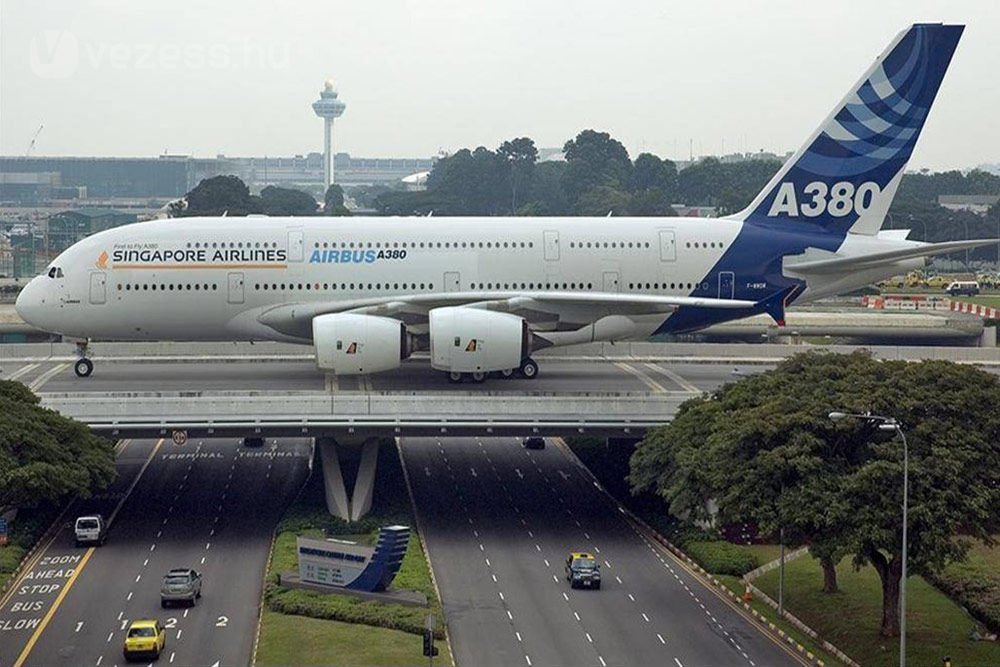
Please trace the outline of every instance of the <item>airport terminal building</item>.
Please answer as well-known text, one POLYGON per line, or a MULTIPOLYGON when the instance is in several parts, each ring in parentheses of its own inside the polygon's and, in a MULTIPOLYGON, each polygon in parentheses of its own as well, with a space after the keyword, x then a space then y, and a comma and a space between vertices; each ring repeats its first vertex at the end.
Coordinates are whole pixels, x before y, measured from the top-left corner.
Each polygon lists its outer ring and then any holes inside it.
MULTIPOLYGON (((129 198, 174 199, 183 195, 203 179, 219 175, 237 175, 254 191, 272 185, 319 191, 323 180, 323 157, 320 152, 288 157, 231 157, 220 155, 213 158, 200 158, 184 155, 164 155, 149 158, 0 156, 0 202, 30 204, 52 200, 129 198)), ((335 155, 335 165, 339 184, 346 185, 392 184, 413 173, 431 170, 435 158, 357 158, 345 153, 335 155)))

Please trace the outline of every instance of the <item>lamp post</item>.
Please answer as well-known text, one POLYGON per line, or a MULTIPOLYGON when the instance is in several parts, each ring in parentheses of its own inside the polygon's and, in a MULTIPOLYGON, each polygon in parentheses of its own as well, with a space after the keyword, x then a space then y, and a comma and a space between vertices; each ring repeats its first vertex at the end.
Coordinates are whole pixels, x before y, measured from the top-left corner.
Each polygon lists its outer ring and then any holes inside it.
POLYGON ((893 418, 878 415, 850 413, 839 411, 833 411, 828 415, 831 420, 838 421, 849 418, 862 420, 877 424, 879 429, 883 431, 893 431, 899 435, 903 445, 904 453, 903 473, 902 532, 902 552, 901 583, 899 597, 900 631, 899 667, 906 667, 906 594, 907 572, 907 524, 908 502, 908 446, 905 434, 897 420, 893 418))

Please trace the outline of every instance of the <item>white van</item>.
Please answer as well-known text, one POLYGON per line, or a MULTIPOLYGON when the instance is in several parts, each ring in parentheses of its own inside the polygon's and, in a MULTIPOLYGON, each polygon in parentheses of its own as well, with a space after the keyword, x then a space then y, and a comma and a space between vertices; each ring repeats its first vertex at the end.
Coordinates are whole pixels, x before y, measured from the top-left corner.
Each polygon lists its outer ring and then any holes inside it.
POLYGON ((974 296, 980 294, 980 284, 976 281, 956 281, 949 284, 945 291, 952 296, 963 295, 974 296))
POLYGON ((78 517, 75 522, 74 527, 75 542, 78 547, 84 544, 92 544, 103 545, 106 539, 107 529, 107 524, 101 515, 97 514, 78 517))

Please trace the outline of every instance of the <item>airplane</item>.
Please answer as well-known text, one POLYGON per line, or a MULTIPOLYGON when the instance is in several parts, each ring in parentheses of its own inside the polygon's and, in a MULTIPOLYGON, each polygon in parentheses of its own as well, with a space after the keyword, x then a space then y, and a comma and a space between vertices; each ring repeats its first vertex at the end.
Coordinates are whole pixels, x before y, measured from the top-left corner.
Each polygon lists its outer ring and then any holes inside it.
POLYGON ((898 34, 849 92, 742 212, 717 219, 639 218, 430 218, 226 217, 153 220, 102 231, 69 247, 21 291, 15 309, 31 325, 79 342, 75 374, 86 378, 94 369, 86 347, 90 339, 160 341, 282 341, 314 346, 319 369, 344 376, 395 370, 415 350, 430 350, 430 365, 455 382, 484 380, 489 376, 536 378, 540 370, 531 353, 544 348, 600 341, 642 340, 655 335, 687 332, 765 312, 782 326, 787 306, 845 292, 925 265, 933 256, 995 243, 994 238, 930 244, 907 240, 909 230, 880 230, 964 26, 916 23, 898 34))

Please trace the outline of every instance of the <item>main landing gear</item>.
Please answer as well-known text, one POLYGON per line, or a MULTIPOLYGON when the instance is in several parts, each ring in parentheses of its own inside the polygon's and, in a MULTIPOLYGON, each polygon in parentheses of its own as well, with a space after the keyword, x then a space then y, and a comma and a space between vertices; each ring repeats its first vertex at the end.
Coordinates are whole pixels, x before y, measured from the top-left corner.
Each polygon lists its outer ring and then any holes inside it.
POLYGON ((92 361, 87 356, 88 342, 77 342, 77 354, 79 358, 74 365, 74 371, 78 377, 89 377, 93 371, 94 365, 92 361))
MULTIPOLYGON (((496 376, 505 379, 512 378, 517 374, 526 379, 534 379, 537 377, 539 370, 538 364, 530 358, 526 358, 517 369, 505 369, 496 372, 496 376)), ((477 383, 482 383, 488 378, 488 373, 479 371, 471 373, 464 373, 457 371, 451 371, 446 373, 450 383, 460 383, 467 379, 477 383)))

